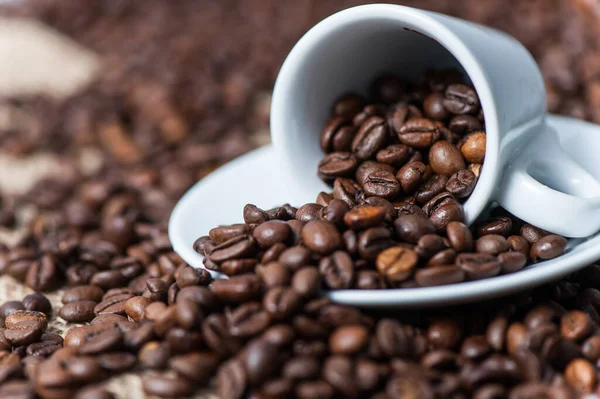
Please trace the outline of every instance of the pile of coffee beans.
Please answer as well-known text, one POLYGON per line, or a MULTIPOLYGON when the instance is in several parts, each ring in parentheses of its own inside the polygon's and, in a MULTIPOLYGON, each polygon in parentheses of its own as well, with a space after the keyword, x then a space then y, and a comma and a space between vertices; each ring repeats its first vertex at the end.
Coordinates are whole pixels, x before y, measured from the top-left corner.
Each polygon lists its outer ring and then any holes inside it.
POLYGON ((366 197, 378 197, 391 201, 411 201, 421 206, 443 193, 448 193, 460 201, 467 200, 474 188, 485 158, 486 139, 483 111, 474 87, 461 83, 464 79, 457 70, 432 70, 424 73, 419 82, 413 85, 396 76, 382 76, 374 81, 372 91, 373 103, 369 103, 359 95, 348 93, 338 99, 332 107, 332 117, 325 126, 320 137, 321 148, 328 155, 319 163, 318 175, 339 190, 353 186, 366 197))
MULTIPOLYGON (((105 290, 92 284, 75 287, 64 292, 63 303, 99 302, 88 325, 71 328, 65 338, 45 331, 50 305, 43 295, 35 294, 0 305, 0 397, 85 398, 110 398, 115 397, 99 385, 104 379, 133 369, 143 371, 142 389, 149 395, 172 398, 188 396, 216 381, 219 398, 427 398, 575 398, 598 390, 597 363, 600 359, 600 290, 600 265, 591 266, 563 281, 514 297, 448 309, 369 314, 352 307, 335 304, 319 296, 320 275, 315 267, 305 266, 278 278, 267 274, 247 273, 212 282, 209 273, 180 264, 170 278, 149 279, 142 294, 126 288, 105 290)), ((85 305, 68 310, 71 317, 83 321, 90 317, 85 305)), ((300 259, 302 254, 288 252, 287 260, 300 259)))

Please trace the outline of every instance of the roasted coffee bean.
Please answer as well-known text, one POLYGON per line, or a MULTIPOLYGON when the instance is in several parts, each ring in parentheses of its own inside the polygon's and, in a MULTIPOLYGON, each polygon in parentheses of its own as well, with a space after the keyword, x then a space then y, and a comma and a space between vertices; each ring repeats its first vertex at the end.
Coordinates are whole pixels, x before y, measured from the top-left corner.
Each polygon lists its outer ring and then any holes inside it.
POLYGON ((475 248, 478 253, 493 255, 497 255, 508 250, 508 243, 506 239, 502 236, 497 234, 488 234, 480 238, 475 241, 475 248))
MULTIPOLYGON (((266 264, 277 261, 281 255, 288 247, 283 243, 277 243, 265 251, 262 256, 260 260, 260 264, 266 264)), ((250 258, 245 260, 247 265, 245 267, 250 271, 254 269, 248 265, 252 263, 255 264, 259 261, 250 258)), ((290 227, 290 234, 292 231, 290 227)), ((242 274, 241 272, 236 274, 242 274)))
POLYGON ((187 286, 200 285, 207 285, 211 280, 210 274, 206 270, 202 269, 198 269, 191 267, 184 267, 178 274, 176 280, 177 284, 179 288, 183 288, 187 286))
POLYGON ((174 377, 171 377, 154 374, 147 374, 142 377, 142 389, 146 394, 155 396, 176 398, 189 396, 193 392, 194 388, 193 384, 186 379, 178 376, 174 377))
POLYGON ((264 222, 270 220, 270 216, 263 210, 259 208, 252 204, 247 204, 243 210, 243 214, 244 222, 249 225, 252 224, 259 224, 264 222))
POLYGON ((272 319, 285 319, 293 315, 298 309, 301 303, 300 295, 290 288, 279 287, 271 289, 267 292, 263 299, 263 309, 270 315, 272 319))
POLYGON ((248 302, 238 307, 228 315, 229 330, 232 336, 237 337, 248 338, 256 335, 264 331, 269 325, 271 321, 270 314, 262 309, 261 304, 256 302, 248 302))
POLYGON ((39 321, 30 319, 28 320, 19 321, 11 323, 4 332, 4 337, 8 343, 14 346, 28 345, 39 340, 45 330, 45 326, 39 321))
POLYGON ((105 290, 113 288, 120 287, 127 284, 127 280, 122 274, 119 270, 103 270, 105 271, 100 271, 94 274, 89 281, 90 285, 97 286, 105 290))
POLYGON ((295 394, 298 399, 330 399, 334 397, 334 391, 330 384, 324 381, 320 380, 309 381, 301 382, 297 384, 295 390, 295 394))
POLYGON ((397 172, 396 177, 400 184, 403 193, 410 194, 416 191, 422 184, 426 177, 426 166, 421 162, 410 162, 406 164, 397 172))
POLYGON ((354 230, 362 230, 369 227, 377 225, 383 222, 384 218, 386 217, 385 208, 379 206, 364 205, 358 206, 344 214, 343 220, 348 227, 354 230))
POLYGON ((281 243, 287 240, 290 234, 290 229, 289 225, 282 221, 276 220, 272 220, 258 225, 254 230, 252 234, 258 244, 262 248, 269 248, 278 243, 281 243))
POLYGON ((404 165, 412 154, 413 152, 412 148, 403 144, 393 144, 384 148, 377 152, 376 157, 377 162, 383 164, 387 164, 392 166, 398 168, 404 165))
POLYGON ((452 265, 446 265, 444 266, 436 266, 418 270, 415 273, 415 280, 419 286, 425 287, 428 286, 433 286, 453 284, 464 281, 466 276, 464 271, 460 267, 452 265))
MULTIPOLYGON (((394 174, 397 170, 392 166, 384 163, 380 163, 368 160, 361 163, 358 167, 355 174, 355 182, 359 184, 360 186, 364 185, 367 180, 368 176, 372 174, 372 173, 384 171, 394 174)), ((351 179, 350 182, 354 182, 351 179)), ((357 189, 361 189, 358 186, 357 189)), ((335 191, 335 185, 334 188, 335 191)))
POLYGON ((345 355, 350 355, 358 353, 367 345, 369 332, 363 325, 347 325, 337 328, 331 335, 329 339, 329 349, 331 353, 345 355))
POLYGON ((420 109, 413 105, 399 104, 391 109, 389 113, 388 112, 387 122, 392 134, 397 134, 402 126, 407 120, 415 118, 421 118, 423 115, 420 109))
POLYGON ((139 361, 145 368, 152 369, 161 369, 165 368, 168 362, 171 352, 170 346, 168 344, 157 341, 153 341, 145 344, 140 350, 138 355, 139 361))
POLYGON ((327 182, 333 181, 336 177, 352 176, 358 165, 358 160, 355 155, 349 152, 333 152, 324 157, 319 163, 318 168, 318 173, 320 178, 327 182))
POLYGON ((575 341, 580 341, 586 338, 592 331, 592 323, 588 316, 583 311, 573 310, 563 315, 561 319, 561 334, 564 338, 575 341))
POLYGON ((24 296, 22 303, 25 309, 31 311, 36 311, 41 312, 47 315, 52 314, 52 306, 48 298, 43 295, 39 293, 35 293, 24 296))
POLYGON ((207 317, 202 324, 202 334, 209 348, 221 355, 227 357, 236 353, 241 347, 241 343, 236 339, 230 335, 229 330, 225 316, 218 314, 212 314, 207 317))
POLYGON ((209 231, 209 235, 212 241, 217 245, 218 245, 228 240, 242 235, 246 235, 250 233, 250 226, 247 224, 235 224, 227 226, 222 226, 214 228, 209 231))
POLYGON ((565 370, 565 377, 568 383, 576 389, 581 394, 591 393, 596 386, 597 380, 597 375, 593 365, 584 359, 575 359, 568 364, 565 370))
POLYGON ((355 276, 352 258, 345 251, 336 251, 330 256, 322 258, 319 264, 319 270, 327 287, 334 289, 349 289, 353 284, 355 276))
POLYGON ((414 119, 407 120, 400 128, 397 132, 398 138, 402 144, 404 144, 418 150, 427 150, 439 139, 440 135, 438 126, 431 120, 423 118, 412 118, 414 119))
POLYGON ((477 280, 496 276, 501 272, 502 264, 495 256, 484 253, 462 253, 457 256, 456 263, 465 273, 468 280, 477 280))
POLYGON ((483 132, 474 132, 465 137, 461 142, 460 151, 465 160, 470 163, 477 164, 481 164, 484 162, 486 147, 486 134, 483 132))
POLYGON ((445 140, 441 140, 433 144, 429 151, 429 164, 435 173, 449 177, 453 175, 457 172, 466 168, 465 162, 459 150, 451 143, 445 140))
POLYGON ((95 316, 94 309, 96 305, 96 302, 87 300, 82 300, 80 301, 70 302, 64 305, 59 311, 59 316, 65 320, 69 322, 81 323, 91 321, 95 316))
POLYGON ((234 358, 221 365, 217 373, 217 392, 219 397, 222 398, 241 399, 247 387, 248 381, 247 373, 244 366, 244 362, 236 358, 234 358))
POLYGON ((363 185, 364 193, 368 196, 375 196, 387 199, 392 199, 396 197, 400 191, 401 186, 394 174, 386 171, 375 171, 367 176, 363 185))
POLYGON ((26 310, 24 305, 22 301, 8 301, 3 303, 0 307, 0 318, 5 319, 11 314, 17 311, 19 311, 26 310))
POLYGON ((353 93, 347 93, 338 98, 333 106, 332 110, 332 114, 344 117, 352 117, 361 110, 363 105, 364 101, 361 96, 353 93))
POLYGON ((391 247, 380 253, 377 257, 376 264, 379 274, 389 282, 393 286, 409 278, 412 274, 418 262, 418 256, 416 252, 410 249, 402 247, 391 247))
POLYGON ((380 253, 385 249, 393 245, 392 233, 386 227, 372 227, 360 233, 358 238, 357 247, 359 256, 366 260, 375 260, 379 253, 380 253))
POLYGON ((465 198, 471 195, 475 187, 477 180, 476 175, 471 171, 467 169, 462 169, 452 175, 446 184, 445 189, 457 198, 465 198))
POLYGON ((384 146, 387 135, 387 126, 384 119, 377 116, 373 116, 362 123, 352 142, 351 149, 358 160, 366 160, 374 157, 375 154, 384 146))
POLYGON ((464 223, 453 221, 448 224, 446 230, 447 236, 449 241, 452 248, 458 252, 467 252, 473 250, 473 239, 472 234, 468 228, 464 223))
POLYGON ((418 204, 425 204, 433 198, 443 192, 448 181, 448 178, 445 176, 436 174, 429 178, 414 194, 415 199, 418 204))
POLYGON ((483 126, 480 121, 476 118, 470 115, 458 115, 453 117, 449 123, 449 128, 452 132, 457 134, 462 135, 475 131, 482 130, 483 126))
POLYGON ((443 104, 446 109, 450 112, 457 115, 476 113, 479 109, 479 100, 477 94, 473 88, 463 84, 451 84, 445 89, 443 104))
POLYGON ((320 274, 316 267, 303 267, 298 270, 294 275, 291 282, 291 286, 298 294, 304 298, 311 298, 317 295, 320 286, 321 280, 320 274))
POLYGON ((530 245, 532 245, 540 239, 545 236, 549 234, 549 233, 543 230, 529 224, 524 224, 520 230, 520 235, 527 240, 530 245))
POLYGON ((308 222, 319 219, 321 212, 323 208, 321 205, 314 203, 309 203, 304 205, 299 208, 296 214, 296 219, 304 222, 308 222))
POLYGON ((512 273, 522 269, 526 265, 527 261, 527 257, 519 252, 503 252, 498 255, 497 258, 500 263, 501 267, 501 272, 505 274, 508 273, 512 273))
POLYGON ((502 216, 500 217, 491 218, 481 223, 477 224, 476 229, 476 234, 480 237, 493 234, 508 237, 512 231, 513 227, 512 220, 508 217, 502 216))
MULTIPOLYGON (((10 328, 14 325, 21 322, 28 321, 32 321, 40 324, 43 330, 48 326, 48 320, 46 314, 41 312, 36 311, 22 310, 16 310, 11 312, 6 316, 5 320, 5 324, 6 328, 10 328)), ((19 305, 23 305, 20 302, 19 305)))
POLYGON ((260 282, 257 276, 250 274, 243 274, 245 275, 234 276, 228 279, 222 279, 216 280, 212 283, 211 288, 212 293, 220 300, 227 303, 240 303, 253 298, 259 294, 261 289, 260 282))
POLYGON ((152 303, 152 299, 140 296, 135 296, 127 299, 124 305, 124 311, 130 319, 136 322, 140 322, 145 314, 146 307, 152 303))
POLYGON ((411 214, 407 215, 400 215, 394 222, 394 226, 396 234, 401 240, 415 245, 421 237, 427 234, 431 234, 435 233, 435 228, 431 222, 427 218, 417 214, 411 214))
POLYGON ((565 252, 567 244, 566 238, 558 235, 550 234, 539 239, 531 246, 530 253, 530 258, 535 262, 552 259, 561 255, 565 252))
POLYGON ((525 346, 527 337, 527 329, 525 325, 519 322, 515 322, 510 325, 507 330, 506 335, 506 340, 507 352, 512 355, 516 354, 518 350, 525 346))
POLYGON ((344 216, 350 209, 346 202, 338 199, 332 199, 327 206, 321 209, 320 219, 339 226, 343 224, 344 216))
POLYGON ((356 203, 357 197, 361 191, 361 187, 357 183, 352 180, 344 178, 338 178, 334 180, 333 191, 333 197, 344 201, 352 208, 356 203))
POLYGON ((282 264, 278 262, 272 262, 267 265, 260 268, 258 271, 264 286, 268 289, 281 286, 284 286, 288 284, 291 278, 291 274, 289 269, 282 264))
POLYGON ((407 83, 397 76, 391 75, 382 75, 374 80, 371 89, 374 98, 379 102, 386 104, 393 104, 403 99, 407 94, 407 83))
POLYGON ((182 376, 201 385, 206 384, 215 373, 219 363, 219 359, 214 353, 208 352, 193 352, 187 354, 171 357, 168 362, 169 368, 175 371, 182 376))
POLYGON ((306 224, 302 230, 302 238, 304 245, 315 252, 322 255, 326 255, 340 248, 342 244, 342 239, 340 234, 333 224, 320 220, 316 220, 306 224))
POLYGON ((28 269, 25 279, 25 284, 29 287, 36 291, 47 291, 56 288, 60 278, 57 261, 52 255, 44 255, 38 260, 32 263, 28 269))
POLYGON ((433 92, 426 97, 423 104, 424 115, 428 118, 441 121, 447 119, 450 115, 450 114, 444 105, 444 101, 445 97, 441 92, 433 92))
POLYGON ((439 252, 447 248, 448 244, 441 236, 434 234, 426 234, 419 238, 415 251, 421 258, 426 259, 430 258, 439 252))
POLYGON ((114 352, 99 355, 96 359, 101 368, 111 373, 121 373, 131 369, 136 365, 137 361, 136 356, 130 353, 126 352, 114 352))
POLYGON ((311 380, 319 377, 321 369, 318 359, 310 356, 301 356, 292 358, 285 363, 283 367, 282 374, 285 378, 296 381, 305 380, 311 380))
POLYGON ((207 258, 213 262, 218 264, 228 260, 238 259, 253 255, 256 250, 256 242, 252 236, 237 236, 216 246, 207 258))
POLYGON ((522 253, 527 259, 529 256, 530 246, 527 240, 523 237, 517 235, 513 235, 506 238, 509 246, 509 250, 512 251, 522 253))

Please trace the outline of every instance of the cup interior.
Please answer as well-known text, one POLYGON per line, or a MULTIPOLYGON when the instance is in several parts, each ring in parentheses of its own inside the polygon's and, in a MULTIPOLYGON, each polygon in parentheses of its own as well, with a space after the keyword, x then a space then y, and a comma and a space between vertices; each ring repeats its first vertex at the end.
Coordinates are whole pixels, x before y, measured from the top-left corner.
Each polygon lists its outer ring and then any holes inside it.
POLYGON ((289 175, 294 179, 290 185, 294 192, 293 199, 298 204, 314 201, 318 192, 332 190, 319 179, 316 172, 319 161, 324 157, 319 145, 320 134, 331 113, 332 104, 344 93, 353 92, 369 97, 369 88, 374 79, 384 74, 395 74, 415 83, 425 69, 454 68, 462 72, 466 83, 471 83, 468 75, 462 65, 442 44, 423 33, 423 29, 409 20, 399 21, 398 17, 382 15, 370 16, 356 14, 356 18, 338 19, 317 25, 298 43, 284 64, 277 81, 273 98, 271 126, 273 142, 289 175))

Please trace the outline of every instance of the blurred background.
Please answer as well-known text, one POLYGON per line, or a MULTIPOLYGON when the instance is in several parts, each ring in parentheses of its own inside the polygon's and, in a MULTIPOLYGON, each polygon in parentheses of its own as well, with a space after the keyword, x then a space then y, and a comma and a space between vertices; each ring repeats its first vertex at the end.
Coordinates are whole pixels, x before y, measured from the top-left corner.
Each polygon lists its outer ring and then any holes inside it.
MULTIPOLYGON (((175 201, 188 187, 219 164, 268 141, 270 92, 283 59, 302 34, 318 21, 340 9, 367 2, 348 0, 13 0, 0 3, 0 149, 0 199, 4 198, 0 219, 0 225, 7 227, 18 222, 18 205, 28 202, 42 209, 69 202, 69 195, 87 178, 111 179, 141 190, 144 204, 154 221, 165 221, 175 201), (40 182, 39 177, 52 177, 52 183, 40 182)), ((600 0, 409 0, 394 2, 449 14, 505 30, 524 43, 536 58, 546 80, 549 111, 600 122, 600 0)))

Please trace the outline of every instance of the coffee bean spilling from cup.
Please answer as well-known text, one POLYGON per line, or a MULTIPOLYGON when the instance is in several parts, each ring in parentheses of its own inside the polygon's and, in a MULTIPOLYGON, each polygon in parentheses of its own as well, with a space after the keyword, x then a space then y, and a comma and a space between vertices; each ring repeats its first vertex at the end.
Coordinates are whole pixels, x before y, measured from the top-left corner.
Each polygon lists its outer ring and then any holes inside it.
POLYGON ((323 129, 320 139, 321 149, 327 154, 318 165, 318 173, 321 179, 333 185, 338 190, 354 187, 361 197, 379 197, 394 202, 409 201, 422 207, 442 193, 448 193, 459 202, 465 201, 474 189, 485 158, 486 138, 483 113, 475 88, 462 83, 462 75, 456 70, 427 71, 416 84, 410 84, 394 76, 384 76, 374 81, 372 89, 372 103, 357 94, 345 94, 338 99, 332 108, 332 116, 323 129))
POLYGON ((394 76, 384 76, 375 81, 371 90, 374 102, 370 103, 356 94, 344 94, 332 106, 332 117, 321 132, 320 145, 326 155, 318 166, 318 176, 333 186, 332 193, 319 193, 316 201, 297 208, 287 205, 265 211, 249 204, 244 209, 244 224, 217 227, 196 242, 195 248, 204 257, 204 265, 209 269, 233 276, 253 271, 270 279, 278 279, 305 266, 313 267, 321 275, 323 287, 329 289, 370 289, 438 286, 488 278, 518 271, 530 263, 554 258, 564 253, 567 243, 566 239, 524 223, 500 209, 496 209, 470 229, 465 225, 463 204, 473 191, 484 161, 486 137, 482 110, 475 89, 463 83, 461 74, 454 70, 427 71, 415 85, 394 76), (302 257, 301 261, 288 263, 289 253, 302 257))

